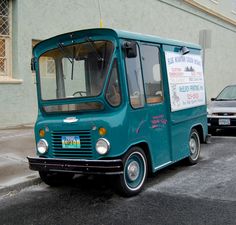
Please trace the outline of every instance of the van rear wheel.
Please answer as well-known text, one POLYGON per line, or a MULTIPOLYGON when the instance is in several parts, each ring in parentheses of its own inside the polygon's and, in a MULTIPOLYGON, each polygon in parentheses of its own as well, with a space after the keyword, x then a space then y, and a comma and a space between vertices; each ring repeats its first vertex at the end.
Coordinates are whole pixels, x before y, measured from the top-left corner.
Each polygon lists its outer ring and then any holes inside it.
POLYGON ((189 146, 190 154, 188 158, 187 157, 187 162, 191 165, 193 165, 197 163, 199 159, 200 153, 200 140, 199 135, 196 129, 192 129, 190 135, 189 142, 189 146))
POLYGON ((46 171, 39 171, 39 175, 42 181, 48 185, 51 186, 59 186, 63 184, 65 184, 71 181, 74 175, 73 173, 54 172, 46 171))
POLYGON ((128 153, 123 157, 124 167, 123 174, 122 174, 117 177, 117 183, 116 187, 119 193, 124 196, 128 197, 133 196, 137 194, 142 190, 147 174, 147 161, 146 156, 142 149, 138 147, 132 147, 128 153))

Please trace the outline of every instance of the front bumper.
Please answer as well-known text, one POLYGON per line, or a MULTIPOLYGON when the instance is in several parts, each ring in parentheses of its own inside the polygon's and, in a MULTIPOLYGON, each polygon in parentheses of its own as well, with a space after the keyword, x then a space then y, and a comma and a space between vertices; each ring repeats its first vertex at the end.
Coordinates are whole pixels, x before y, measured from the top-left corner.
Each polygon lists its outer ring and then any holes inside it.
POLYGON ((121 159, 107 160, 91 160, 69 159, 47 158, 39 158, 27 157, 27 158, 29 162, 29 167, 31 170, 42 171, 63 172, 79 173, 86 174, 111 174, 109 175, 118 174, 122 174, 123 172, 123 164, 121 159))
POLYGON ((218 129, 234 128, 236 128, 236 118, 225 117, 221 118, 223 117, 209 117, 207 118, 208 126, 209 128, 218 129), (226 125, 220 125, 219 120, 222 119, 228 119, 230 122, 230 124, 226 125))

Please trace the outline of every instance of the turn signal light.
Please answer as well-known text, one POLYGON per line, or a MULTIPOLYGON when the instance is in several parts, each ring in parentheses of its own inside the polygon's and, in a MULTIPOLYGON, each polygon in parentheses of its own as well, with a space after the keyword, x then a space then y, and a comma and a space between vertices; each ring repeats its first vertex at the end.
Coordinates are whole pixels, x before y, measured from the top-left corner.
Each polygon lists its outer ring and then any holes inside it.
POLYGON ((101 129, 100 127, 98 131, 100 136, 102 136, 106 135, 107 131, 106 129, 102 127, 101 129))
POLYGON ((40 129, 39 131, 39 135, 42 139, 45 135, 45 130, 44 129, 40 129))

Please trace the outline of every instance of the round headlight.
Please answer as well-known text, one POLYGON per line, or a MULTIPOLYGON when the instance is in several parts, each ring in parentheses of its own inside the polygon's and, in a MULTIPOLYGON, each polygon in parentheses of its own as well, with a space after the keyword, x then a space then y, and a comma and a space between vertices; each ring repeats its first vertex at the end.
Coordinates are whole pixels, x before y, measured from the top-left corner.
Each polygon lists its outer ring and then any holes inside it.
POLYGON ((48 148, 48 144, 46 140, 44 139, 40 139, 37 144, 37 149, 40 154, 43 154, 47 152, 48 148))
POLYGON ((107 153, 108 152, 110 148, 110 144, 108 140, 104 138, 101 138, 97 141, 96 146, 96 151, 101 155, 103 155, 107 153))

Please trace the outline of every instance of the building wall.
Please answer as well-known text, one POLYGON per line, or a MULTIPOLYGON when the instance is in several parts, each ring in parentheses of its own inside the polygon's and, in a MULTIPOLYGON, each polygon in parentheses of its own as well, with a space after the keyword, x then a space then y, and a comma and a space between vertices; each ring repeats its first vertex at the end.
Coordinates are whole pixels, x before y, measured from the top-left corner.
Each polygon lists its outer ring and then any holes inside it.
MULTIPOLYGON (((199 42, 199 31, 203 29, 210 29, 212 32, 212 44, 211 48, 206 50, 205 72, 207 95, 208 99, 215 96, 221 88, 228 84, 236 83, 235 78, 236 65, 235 61, 236 55, 236 26, 216 18, 208 14, 181 0, 149 0, 145 1, 141 0, 100 0, 103 21, 105 27, 115 28, 137 32, 152 34, 164 37, 197 43, 199 42)), ((49 0, 13 0, 13 78, 22 79, 22 83, 12 84, 0 84, 0 128, 31 123, 35 121, 37 114, 37 105, 35 85, 35 79, 30 70, 30 64, 32 48, 32 39, 38 40, 42 40, 58 34, 75 30, 97 27, 99 26, 99 13, 97 0, 49 0)))
POLYGON ((234 20, 236 20, 236 1, 234 0, 192 0, 192 2, 195 2, 200 4, 201 5, 206 7, 206 8, 211 10, 221 15, 226 17, 227 18, 234 20))

